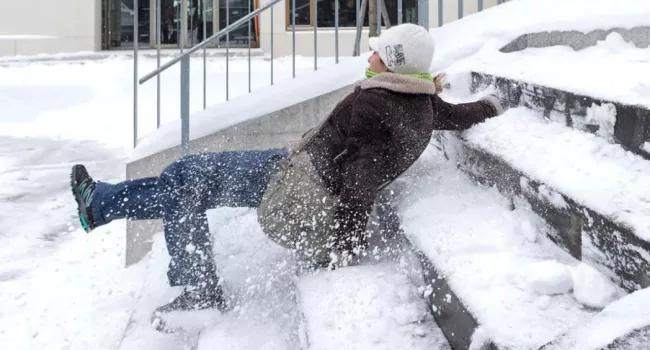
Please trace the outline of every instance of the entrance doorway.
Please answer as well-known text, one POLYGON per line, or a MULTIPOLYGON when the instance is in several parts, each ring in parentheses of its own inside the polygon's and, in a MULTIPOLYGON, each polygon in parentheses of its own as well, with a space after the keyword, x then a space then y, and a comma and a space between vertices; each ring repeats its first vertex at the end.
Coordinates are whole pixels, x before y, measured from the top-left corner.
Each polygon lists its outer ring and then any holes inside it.
MULTIPOLYGON (((225 28, 227 23, 232 23, 255 9, 256 0, 138 0, 138 9, 134 9, 134 0, 102 0, 102 49, 133 49, 135 41, 139 48, 156 48, 156 26, 159 25, 161 40, 161 48, 180 48, 181 39, 181 26, 184 15, 187 25, 186 47, 192 47, 211 35, 220 28, 225 28), (160 17, 160 23, 157 23, 156 12, 157 1, 160 1, 161 10, 160 17), (138 39, 134 38, 134 27, 136 14, 138 18, 138 39), (230 13, 230 18, 226 21, 226 6, 230 13)), ((247 47, 250 40, 252 47, 258 47, 259 40, 256 40, 256 21, 251 21, 251 37, 248 36, 248 26, 244 25, 230 33, 230 47, 247 47)), ((208 46, 215 47, 226 47, 226 41, 224 37, 221 41, 208 46)))

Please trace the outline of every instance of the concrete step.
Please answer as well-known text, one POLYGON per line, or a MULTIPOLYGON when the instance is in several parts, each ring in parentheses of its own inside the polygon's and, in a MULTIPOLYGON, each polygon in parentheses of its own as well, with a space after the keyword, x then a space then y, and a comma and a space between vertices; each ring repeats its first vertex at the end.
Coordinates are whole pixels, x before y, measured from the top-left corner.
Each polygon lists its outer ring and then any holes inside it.
POLYGON ((587 322, 576 327, 552 342, 544 346, 541 350, 637 350, 647 349, 650 342, 650 289, 644 289, 628 295, 612 303, 587 322))
POLYGON ((461 169, 486 185, 494 186, 507 196, 521 198, 540 216, 554 228, 548 236, 559 246, 577 259, 585 261, 607 274, 628 292, 650 286, 650 225, 647 219, 650 215, 650 162, 594 136, 543 119, 532 110, 518 108, 473 128, 461 136, 449 136, 447 148, 457 160, 461 169))
POLYGON ((650 159, 650 110, 647 106, 626 104, 621 102, 592 97, 587 95, 515 79, 479 72, 471 72, 471 91, 475 92, 490 87, 494 87, 503 94, 514 105, 522 105, 542 113, 545 118, 561 123, 565 125, 609 139, 621 145, 630 151, 650 159))
POLYGON ((449 344, 429 313, 425 300, 421 298, 415 283, 409 279, 408 272, 398 264, 385 262, 379 264, 354 266, 342 268, 332 271, 318 271, 301 276, 298 282, 298 291, 299 305, 303 316, 301 341, 303 348, 314 349, 405 349, 413 350, 422 349, 450 349, 449 344))
MULTIPOLYGON (((468 176, 455 168, 453 162, 441 162, 424 171, 428 176, 404 176, 394 185, 395 191, 401 193, 399 203, 400 220, 405 234, 417 251, 423 267, 426 286, 423 293, 439 326, 444 333, 453 349, 537 349, 592 317, 595 311, 585 308, 579 296, 573 295, 574 280, 571 273, 579 263, 548 240, 545 232, 553 230, 529 208, 520 203, 513 207, 509 198, 500 194, 496 189, 479 185, 468 176)), ((438 156, 431 156, 430 148, 419 161, 435 160, 438 156)), ((619 293, 623 292, 606 280, 619 293)))

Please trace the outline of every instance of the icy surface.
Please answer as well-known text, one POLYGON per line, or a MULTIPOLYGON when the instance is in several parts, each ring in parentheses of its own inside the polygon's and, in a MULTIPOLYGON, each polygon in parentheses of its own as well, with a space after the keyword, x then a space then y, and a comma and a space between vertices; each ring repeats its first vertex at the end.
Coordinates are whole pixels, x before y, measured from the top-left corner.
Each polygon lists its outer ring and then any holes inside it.
POLYGON ((502 158, 514 167, 529 176, 570 197, 580 203, 623 224, 631 227, 640 238, 650 241, 650 162, 637 155, 624 150, 620 145, 612 144, 597 136, 582 132, 560 124, 546 121, 527 108, 514 108, 471 129, 464 136, 472 145, 485 150, 502 158))
POLYGON ((441 349, 449 349, 449 345, 427 310, 426 303, 419 294, 417 288, 397 264, 383 263, 373 266, 359 266, 344 268, 328 273, 318 273, 301 277, 298 285, 300 304, 304 314, 306 339, 309 349, 441 349))
MULTIPOLYGON (((566 334, 558 341, 548 348, 548 350, 592 350, 601 349, 616 339, 623 336, 636 329, 650 325, 650 289, 647 288, 628 295, 610 304, 592 319, 578 325, 566 334)), ((647 349, 647 344, 637 344, 637 347, 625 347, 624 350, 642 350, 647 349)))
MULTIPOLYGON (((567 290, 572 280, 560 264, 571 266, 577 262, 546 240, 546 225, 522 203, 518 203, 514 211, 510 210, 510 201, 493 188, 482 188, 471 182, 468 177, 453 167, 452 163, 441 162, 436 166, 432 166, 431 175, 418 180, 414 179, 403 180, 413 191, 403 199, 401 206, 404 229, 410 240, 428 256, 446 277, 454 291, 478 320, 484 334, 499 344, 516 348, 536 348, 555 338, 570 328, 589 319, 593 313, 583 309, 578 301, 567 290), (548 291, 568 293, 547 295, 548 291)), ((435 161, 436 157, 425 157, 419 161, 435 161)), ((431 146, 426 152, 434 152, 431 146)))

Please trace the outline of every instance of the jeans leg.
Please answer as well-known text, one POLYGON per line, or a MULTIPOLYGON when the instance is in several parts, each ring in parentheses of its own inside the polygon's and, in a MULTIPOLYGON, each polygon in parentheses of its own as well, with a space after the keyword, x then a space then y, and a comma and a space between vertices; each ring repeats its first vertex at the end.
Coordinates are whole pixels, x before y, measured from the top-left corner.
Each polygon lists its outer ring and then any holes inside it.
POLYGON ((168 274, 169 281, 172 286, 181 285, 198 286, 216 284, 218 280, 212 249, 212 237, 209 231, 205 210, 222 206, 235 207, 256 207, 278 164, 289 153, 283 149, 275 150, 210 153, 201 154, 184 157, 170 165, 161 175, 158 182, 163 213, 164 228, 168 251, 171 257, 168 274))
POLYGON ((129 180, 115 184, 111 184, 98 181, 94 194, 92 205, 92 213, 94 221, 98 225, 104 225, 114 220, 127 218, 137 220, 154 219, 158 219, 162 218, 162 208, 159 202, 159 194, 156 177, 152 177, 133 180, 129 180))

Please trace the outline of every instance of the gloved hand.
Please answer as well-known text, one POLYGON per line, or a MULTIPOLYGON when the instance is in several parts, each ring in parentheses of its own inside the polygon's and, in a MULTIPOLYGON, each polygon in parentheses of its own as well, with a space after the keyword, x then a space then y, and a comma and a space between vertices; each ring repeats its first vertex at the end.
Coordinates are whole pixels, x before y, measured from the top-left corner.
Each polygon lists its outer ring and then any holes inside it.
POLYGON ((436 92, 436 94, 439 94, 443 92, 443 87, 446 82, 446 74, 443 72, 436 74, 433 80, 435 86, 436 92))
POLYGON ((485 96, 480 99, 483 101, 485 101, 490 103, 495 109, 497 114, 495 115, 500 115, 504 113, 508 108, 508 104, 507 101, 501 94, 497 93, 493 93, 485 96))

